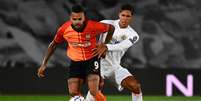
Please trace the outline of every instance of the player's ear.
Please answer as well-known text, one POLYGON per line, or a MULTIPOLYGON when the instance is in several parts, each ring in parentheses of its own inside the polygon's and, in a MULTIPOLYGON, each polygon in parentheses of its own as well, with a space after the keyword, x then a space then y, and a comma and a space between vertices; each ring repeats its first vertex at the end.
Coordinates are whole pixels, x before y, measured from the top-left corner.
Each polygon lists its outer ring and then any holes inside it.
POLYGON ((118 14, 119 19, 120 17, 121 10, 118 14))

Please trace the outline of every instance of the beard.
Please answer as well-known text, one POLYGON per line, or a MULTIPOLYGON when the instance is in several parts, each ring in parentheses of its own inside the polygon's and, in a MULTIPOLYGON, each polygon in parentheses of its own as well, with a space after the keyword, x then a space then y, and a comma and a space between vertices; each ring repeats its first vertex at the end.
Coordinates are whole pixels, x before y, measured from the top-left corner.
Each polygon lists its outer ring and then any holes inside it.
POLYGON ((85 27, 85 23, 82 24, 78 23, 79 24, 74 24, 72 25, 73 29, 79 32, 82 32, 83 31, 85 27))
POLYGON ((79 23, 74 25, 76 29, 77 27, 78 29, 81 28, 82 24, 79 23))

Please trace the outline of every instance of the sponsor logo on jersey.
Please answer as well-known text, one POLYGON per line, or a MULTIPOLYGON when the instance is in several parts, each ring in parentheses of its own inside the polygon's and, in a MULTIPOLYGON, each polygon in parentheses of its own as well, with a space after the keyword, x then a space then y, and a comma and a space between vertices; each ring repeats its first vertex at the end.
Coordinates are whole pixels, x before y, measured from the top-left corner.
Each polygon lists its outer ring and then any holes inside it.
POLYGON ((123 40, 124 40, 128 37, 125 35, 124 35, 120 38, 123 40))
POLYGON ((91 46, 91 42, 90 41, 86 41, 85 43, 71 42, 70 44, 74 47, 87 47, 91 46))

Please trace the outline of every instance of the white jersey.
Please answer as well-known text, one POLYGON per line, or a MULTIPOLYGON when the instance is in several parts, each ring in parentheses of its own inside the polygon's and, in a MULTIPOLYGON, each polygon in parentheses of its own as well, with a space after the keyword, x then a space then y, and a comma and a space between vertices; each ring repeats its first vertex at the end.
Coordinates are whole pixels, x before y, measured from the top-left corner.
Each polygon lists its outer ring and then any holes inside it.
MULTIPOLYGON (((121 59, 123 55, 124 55, 128 48, 132 46, 132 45, 138 41, 139 37, 139 36, 136 31, 129 26, 126 28, 120 28, 119 24, 119 20, 103 20, 102 23, 105 23, 113 25, 115 28, 115 30, 111 41, 107 44, 106 44, 108 48, 108 53, 107 53, 105 58, 103 59, 101 59, 101 74, 104 78, 104 76, 108 76, 112 75, 112 72, 115 72, 113 71, 123 67, 120 66, 121 59)), ((105 36, 107 35, 103 34, 102 35, 100 38, 101 41, 103 42, 105 38, 105 36)))

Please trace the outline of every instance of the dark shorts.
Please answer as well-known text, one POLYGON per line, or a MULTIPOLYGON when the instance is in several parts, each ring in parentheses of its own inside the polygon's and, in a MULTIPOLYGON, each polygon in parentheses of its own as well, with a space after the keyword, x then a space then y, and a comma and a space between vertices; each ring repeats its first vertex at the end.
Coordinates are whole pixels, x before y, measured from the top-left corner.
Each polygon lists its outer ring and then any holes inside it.
POLYGON ((90 59, 85 61, 75 61, 71 60, 71 63, 69 69, 69 78, 79 78, 86 79, 86 77, 90 74, 96 74, 100 76, 100 59, 96 58, 98 57, 94 57, 90 59))

